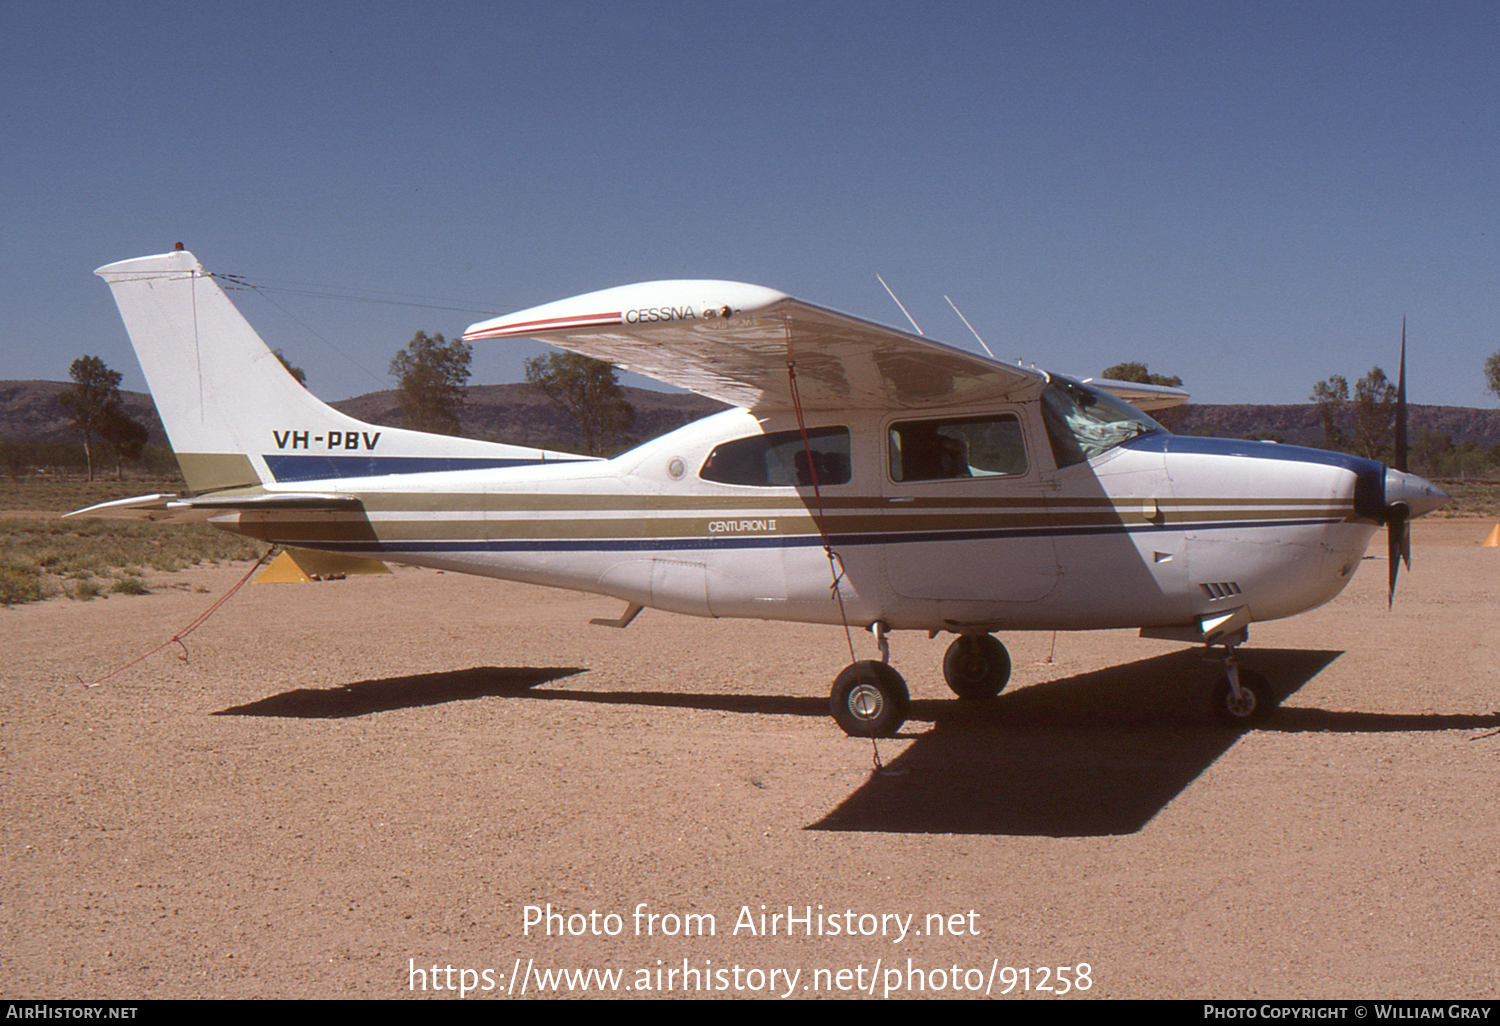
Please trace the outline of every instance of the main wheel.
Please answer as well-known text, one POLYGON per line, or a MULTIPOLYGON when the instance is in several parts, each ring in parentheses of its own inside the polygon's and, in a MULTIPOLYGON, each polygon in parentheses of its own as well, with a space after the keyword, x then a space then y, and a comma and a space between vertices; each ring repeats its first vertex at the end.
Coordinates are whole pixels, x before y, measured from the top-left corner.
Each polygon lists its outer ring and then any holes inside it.
POLYGON ((988 634, 958 635, 947 650, 942 664, 945 680, 953 692, 962 699, 985 699, 994 697, 1004 689, 1011 673, 1012 663, 1005 646, 993 636, 988 634))
POLYGON ((1236 700, 1227 673, 1217 681, 1212 691, 1212 709, 1216 718, 1223 724, 1243 729, 1265 720, 1275 707, 1278 701, 1276 694, 1264 676, 1242 668, 1238 671, 1240 695, 1236 700))
POLYGON ((909 706, 909 693, 904 679, 885 663, 867 660, 854 663, 844 669, 835 680, 830 697, 830 711, 837 724, 850 736, 871 737, 890 737, 904 724, 909 706))

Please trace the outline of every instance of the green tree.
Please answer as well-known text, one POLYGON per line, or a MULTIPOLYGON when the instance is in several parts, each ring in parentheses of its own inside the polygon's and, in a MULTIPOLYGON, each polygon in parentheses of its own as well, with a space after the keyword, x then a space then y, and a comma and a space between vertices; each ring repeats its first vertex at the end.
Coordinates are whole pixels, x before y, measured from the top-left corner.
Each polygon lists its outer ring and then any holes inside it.
POLYGON ((1355 445, 1357 453, 1368 458, 1378 458, 1394 433, 1396 387, 1390 383, 1382 369, 1377 366, 1355 383, 1353 400, 1355 409, 1355 445))
POLYGON ((396 379, 405 425, 412 429, 450 435, 459 434, 459 413, 466 394, 465 385, 470 375, 471 347, 460 339, 446 340, 442 334, 429 335, 419 330, 404 350, 398 351, 390 366, 390 375, 396 379))
MULTIPOLYGON (((1182 386, 1182 378, 1175 376, 1167 376, 1151 373, 1144 362, 1129 361, 1110 366, 1100 373, 1099 378, 1123 382, 1162 386, 1176 388, 1182 386)), ((1180 429, 1188 414, 1188 408, 1183 405, 1152 412, 1152 417, 1169 430, 1174 432, 1180 429)))
POLYGON ((292 375, 295 380, 305 388, 307 383, 306 380, 306 373, 302 368, 292 365, 284 355, 281 349, 277 348, 273 353, 286 370, 292 375))
POLYGON ((101 434, 108 420, 123 402, 119 390, 122 374, 112 370, 97 356, 83 356, 74 360, 68 371, 74 383, 70 389, 59 396, 58 400, 83 436, 88 481, 94 480, 93 439, 101 434))
POLYGON ((99 430, 102 439, 114 450, 117 476, 117 480, 123 479, 123 462, 127 460, 134 462, 142 458, 148 436, 148 428, 129 416, 120 405, 109 407, 99 430))
POLYGON ((1500 351, 1498 351, 1485 360, 1484 371, 1486 382, 1486 391, 1500 399, 1500 351))
POLYGON ((587 454, 597 456, 616 446, 634 423, 635 413, 617 380, 615 368, 608 363, 575 353, 552 353, 525 360, 526 381, 531 389, 545 396, 577 422, 587 454))
POLYGON ((1130 361, 1110 366, 1100 373, 1101 378, 1118 381, 1172 387, 1180 387, 1183 383, 1181 378, 1176 376, 1167 376, 1151 373, 1146 363, 1130 361))
POLYGON ((1336 424, 1336 415, 1349 400, 1349 387, 1346 379, 1341 375, 1334 375, 1327 379, 1316 383, 1313 387, 1310 398, 1318 407, 1324 434, 1325 448, 1336 450, 1342 450, 1347 446, 1347 440, 1336 424))

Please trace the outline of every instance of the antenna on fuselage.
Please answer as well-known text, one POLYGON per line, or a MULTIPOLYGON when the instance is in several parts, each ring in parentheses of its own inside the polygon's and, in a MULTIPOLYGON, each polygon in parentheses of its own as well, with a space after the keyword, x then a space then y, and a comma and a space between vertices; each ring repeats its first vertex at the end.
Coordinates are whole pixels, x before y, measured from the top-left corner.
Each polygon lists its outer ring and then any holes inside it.
POLYGON ((983 339, 949 297, 945 293, 944 298, 970 331, 991 359, 997 359, 983 339))
POLYGON ((925 336, 913 318, 880 275, 877 272, 877 279, 884 288, 901 311, 906 317, 918 335, 925 336))

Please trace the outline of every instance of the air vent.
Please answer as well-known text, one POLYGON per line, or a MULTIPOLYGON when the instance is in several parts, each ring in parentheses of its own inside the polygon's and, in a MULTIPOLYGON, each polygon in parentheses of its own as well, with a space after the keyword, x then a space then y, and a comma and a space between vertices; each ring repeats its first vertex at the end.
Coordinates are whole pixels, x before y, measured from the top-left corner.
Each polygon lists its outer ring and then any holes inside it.
POLYGON ((1241 588, 1235 582, 1219 582, 1217 583, 1205 583, 1200 584, 1211 600, 1218 600, 1241 595, 1241 588))

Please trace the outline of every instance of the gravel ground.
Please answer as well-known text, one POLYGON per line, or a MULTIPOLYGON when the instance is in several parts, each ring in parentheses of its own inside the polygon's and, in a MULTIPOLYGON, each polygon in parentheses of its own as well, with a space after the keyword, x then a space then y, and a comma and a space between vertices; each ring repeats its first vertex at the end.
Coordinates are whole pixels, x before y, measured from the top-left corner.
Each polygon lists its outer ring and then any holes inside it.
POLYGON ((249 584, 191 637, 100 685, 78 686, 169 639, 237 581, 245 565, 156 576, 152 595, 0 609, 6 667, 0 680, 0 993, 19 998, 361 997, 685 993, 912 996, 982 991, 1095 997, 1476 998, 1496 996, 1500 863, 1496 857, 1500 550, 1477 546, 1493 525, 1472 519, 1416 523, 1414 563, 1387 613, 1384 558, 1372 558, 1338 601, 1296 619, 1253 627, 1248 661, 1291 692, 1270 726, 1237 736, 1208 725, 1205 690, 1216 670, 1192 650, 1119 632, 1009 636, 1016 676, 999 701, 977 707, 955 701, 941 683, 942 638, 896 634, 891 655, 915 694, 903 737, 878 744, 845 738, 827 717, 827 687, 848 656, 837 629, 685 618, 647 611, 626 631, 589 626, 589 617, 618 615, 619 603, 422 570, 309 585, 249 584), (598 971, 584 980, 544 976, 563 969, 598 971))

